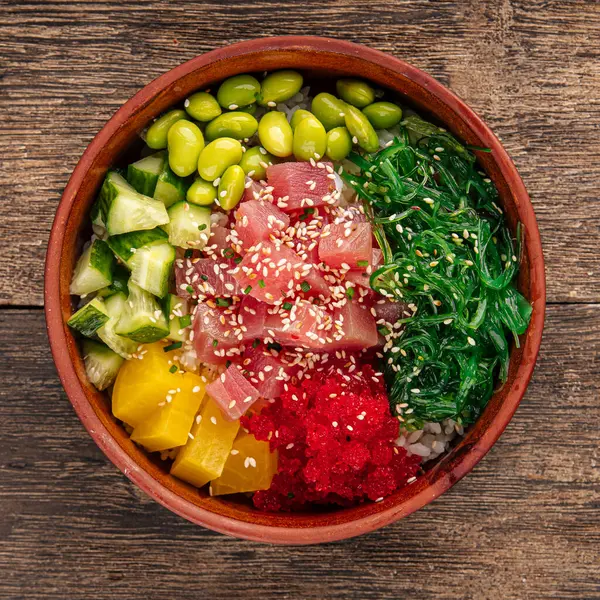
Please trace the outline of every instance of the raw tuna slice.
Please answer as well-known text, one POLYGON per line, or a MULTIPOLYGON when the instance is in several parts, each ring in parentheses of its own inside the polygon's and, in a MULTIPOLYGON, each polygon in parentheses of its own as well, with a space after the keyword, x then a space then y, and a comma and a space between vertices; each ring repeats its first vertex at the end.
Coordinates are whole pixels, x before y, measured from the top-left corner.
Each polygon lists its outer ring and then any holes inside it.
POLYGON ((334 340, 333 345, 335 348, 346 349, 359 349, 368 348, 377 345, 378 341, 378 335, 376 322, 374 317, 368 308, 355 302, 347 302, 343 307, 335 312, 334 319, 334 326, 337 331, 333 335, 334 340), (340 338, 340 327, 343 334, 340 338))
POLYGON ((232 247, 228 238, 232 232, 229 228, 219 225, 213 225, 211 229, 211 235, 206 249, 210 248, 216 256, 220 258, 224 257, 223 252, 232 247))
POLYGON ((263 337, 265 319, 269 305, 254 298, 248 295, 242 299, 238 313, 238 322, 242 331, 243 341, 251 341, 255 339, 263 337))
POLYGON ((273 304, 294 289, 308 298, 321 295, 327 298, 330 294, 329 287, 315 266, 305 262, 290 248, 284 244, 267 241, 246 254, 234 275, 238 282, 241 290, 247 290, 250 295, 261 301, 273 304))
POLYGON ((331 163, 318 163, 324 165, 323 168, 313 166, 308 162, 287 162, 269 166, 267 170, 267 181, 269 186, 273 187, 272 195, 277 206, 285 212, 291 212, 300 211, 306 208, 319 206, 325 204, 332 204, 341 190, 341 181, 336 174, 327 170, 327 165, 332 169, 331 163))
POLYGON ((335 268, 342 268, 355 269, 366 268, 372 260, 372 229, 370 223, 363 222, 348 221, 344 223, 329 225, 319 243, 319 258, 329 266, 335 268))
POLYGON ((261 196, 265 188, 261 183, 247 178, 245 183, 249 186, 245 188, 244 194, 242 198, 242 203, 250 200, 258 200, 261 196))
POLYGON ((191 295, 190 286, 195 297, 229 297, 241 295, 240 286, 231 273, 237 266, 232 259, 219 259, 206 258, 202 259, 184 259, 181 267, 175 267, 177 294, 188 299, 191 295))
POLYGON ((280 396, 284 390, 284 386, 285 382, 290 380, 293 374, 297 372, 298 368, 287 365, 278 354, 265 348, 264 345, 256 348, 250 347, 246 349, 242 363, 245 375, 256 388, 262 397, 268 399, 274 399, 280 396))
POLYGON ((242 374, 237 365, 231 364, 221 376, 206 386, 206 392, 219 406, 224 416, 227 420, 232 421, 239 419, 252 405, 258 399, 260 395, 258 391, 242 374))
POLYGON ((267 314, 265 321, 265 337, 273 338, 277 342, 285 346, 309 348, 320 348, 326 343, 325 339, 328 335, 332 325, 330 315, 322 308, 304 300, 300 300, 295 303, 289 311, 282 309, 275 314, 267 314))
POLYGON ((193 326, 193 337, 194 347, 199 360, 211 364, 221 364, 230 358, 229 351, 239 343, 237 336, 240 331, 240 327, 230 324, 234 318, 237 322, 236 311, 229 309, 212 308, 201 302, 196 308, 193 326))
POLYGON ((369 273, 367 269, 363 268, 359 270, 352 270, 346 273, 345 278, 346 280, 358 285, 368 288, 370 287, 370 275, 382 262, 383 255, 379 248, 373 248, 372 254, 372 258, 370 262, 371 272, 369 273))
POLYGON ((243 250, 247 250, 260 241, 267 240, 273 232, 283 230, 287 228, 290 220, 288 216, 269 201, 260 200, 250 200, 240 204, 236 212, 236 222, 235 229, 243 250))

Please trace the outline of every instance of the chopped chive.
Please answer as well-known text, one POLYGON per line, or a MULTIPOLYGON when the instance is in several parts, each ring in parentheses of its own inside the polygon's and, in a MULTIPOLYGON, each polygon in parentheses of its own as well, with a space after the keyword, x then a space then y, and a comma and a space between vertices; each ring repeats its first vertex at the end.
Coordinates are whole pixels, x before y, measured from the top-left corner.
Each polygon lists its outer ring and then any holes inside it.
POLYGON ((186 258, 192 258, 193 256, 193 250, 191 249, 187 249, 186 251, 185 249, 184 256, 186 258))
POLYGON ((346 290, 346 295, 348 298, 348 299, 352 300, 355 294, 355 289, 353 288, 349 288, 347 289, 346 290))
POLYGON ((235 264, 238 264, 242 262, 242 257, 238 257, 240 256, 233 258, 235 264))
POLYGON ((178 371, 178 367, 176 365, 172 365, 169 370, 169 372, 173 374, 174 373, 178 371))
POLYGON ((207 228, 206 224, 202 224, 198 226, 198 230, 201 231, 205 230, 207 228))
POLYGON ((270 350, 274 350, 278 352, 281 351, 282 347, 279 343, 275 342, 268 344, 267 347, 270 350))
POLYGON ((368 267, 369 265, 369 261, 367 260, 360 260, 356 263, 358 267, 368 267))
POLYGON ((231 302, 231 300, 227 298, 216 298, 215 301, 216 305, 222 307, 226 307, 230 306, 231 302))
POLYGON ((230 368, 229 367, 232 363, 232 361, 231 360, 227 360, 226 363, 226 368, 230 368))
POLYGON ((218 343, 218 340, 214 339, 213 338, 212 345, 213 347, 217 347, 218 343))
POLYGON ((379 333, 385 337, 389 335, 390 333, 389 329, 385 327, 379 327, 378 330, 379 333))
POLYGON ((222 255, 226 258, 232 259, 235 255, 235 253, 233 249, 231 248, 227 248, 222 250, 222 255))
POLYGON ((183 328, 190 326, 191 322, 191 315, 184 315, 184 316, 179 317, 180 327, 183 328))
POLYGON ((243 291, 244 294, 249 294, 252 289, 252 286, 248 285, 243 291))
POLYGON ((260 279, 258 282, 260 288, 265 288, 266 285, 263 279, 260 279))
POLYGON ((293 305, 291 302, 284 302, 282 306, 284 310, 291 310, 293 306, 293 305))
POLYGON ((174 342, 171 344, 163 348, 164 352, 167 352, 178 349, 182 347, 182 343, 183 342, 179 341, 178 342, 174 342))
POLYGON ((255 348, 259 346, 260 344, 260 338, 259 340, 258 338, 254 340, 252 344, 252 348, 255 348))
POLYGON ((208 281, 208 279, 209 279, 207 275, 203 274, 199 277, 204 281, 208 281))
POLYGON ((306 292, 310 291, 311 287, 309 283, 307 281, 303 281, 300 286, 302 291, 306 293, 306 292))
POLYGON ((186 291, 188 291, 188 293, 193 294, 194 290, 194 289, 191 285, 187 285, 189 286, 186 286, 186 291))

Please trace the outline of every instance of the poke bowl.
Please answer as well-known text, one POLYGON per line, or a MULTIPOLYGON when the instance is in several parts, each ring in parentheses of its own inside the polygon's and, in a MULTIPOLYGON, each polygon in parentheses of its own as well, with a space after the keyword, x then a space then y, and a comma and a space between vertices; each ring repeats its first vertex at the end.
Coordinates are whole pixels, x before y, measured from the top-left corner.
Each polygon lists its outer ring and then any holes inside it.
POLYGON ((210 52, 173 69, 141 90, 112 117, 87 148, 64 191, 52 229, 46 261, 45 306, 49 339, 60 379, 80 419, 108 458, 151 497, 188 520, 226 534, 264 542, 302 544, 337 540, 365 533, 404 517, 432 501, 472 469, 498 439, 525 393, 541 342, 545 305, 544 263, 534 211, 522 181, 498 139, 464 103, 430 76, 389 55, 345 41, 296 36, 253 40, 210 52))

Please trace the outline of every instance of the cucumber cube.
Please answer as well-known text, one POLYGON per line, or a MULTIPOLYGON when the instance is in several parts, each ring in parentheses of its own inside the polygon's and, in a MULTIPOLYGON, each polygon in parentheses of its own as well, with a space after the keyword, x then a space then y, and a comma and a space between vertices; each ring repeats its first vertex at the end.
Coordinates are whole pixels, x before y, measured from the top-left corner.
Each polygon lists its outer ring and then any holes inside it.
POLYGON ((95 335, 98 329, 104 325, 109 320, 109 316, 106 310, 105 304, 101 298, 94 298, 88 303, 73 314, 67 322, 69 326, 81 334, 86 337, 91 337, 95 335))
POLYGON ((70 293, 75 295, 84 296, 100 289, 112 283, 112 274, 114 262, 114 258, 106 242, 96 239, 90 245, 82 254, 77 263, 74 272, 70 288, 70 293))

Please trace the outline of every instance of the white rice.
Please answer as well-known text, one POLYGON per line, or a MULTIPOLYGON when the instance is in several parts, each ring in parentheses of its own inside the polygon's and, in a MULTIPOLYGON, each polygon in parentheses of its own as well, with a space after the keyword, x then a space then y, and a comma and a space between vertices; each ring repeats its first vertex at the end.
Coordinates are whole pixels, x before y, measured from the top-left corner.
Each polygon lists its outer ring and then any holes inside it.
POLYGON ((401 430, 400 435, 395 442, 397 446, 404 447, 407 451, 408 455, 417 455, 423 457, 423 463, 434 459, 448 451, 452 442, 456 437, 464 435, 464 428, 452 419, 448 418, 440 423, 433 422, 429 422, 424 425, 423 429, 409 432, 405 430, 401 430))

